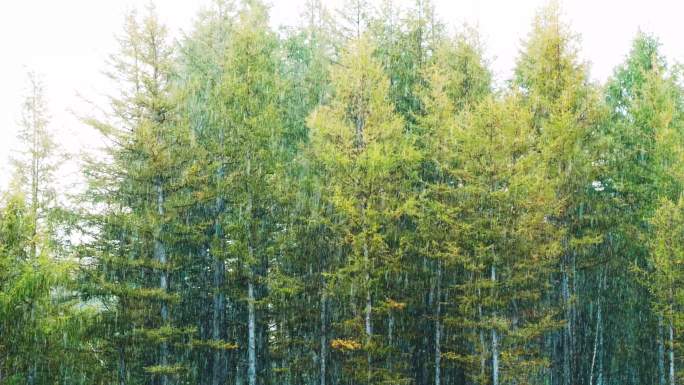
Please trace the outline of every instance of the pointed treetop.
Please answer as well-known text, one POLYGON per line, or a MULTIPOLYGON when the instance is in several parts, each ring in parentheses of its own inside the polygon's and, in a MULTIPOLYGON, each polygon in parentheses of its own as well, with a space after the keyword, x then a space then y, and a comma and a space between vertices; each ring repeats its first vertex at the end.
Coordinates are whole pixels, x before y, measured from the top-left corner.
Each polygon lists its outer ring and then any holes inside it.
POLYGON ((532 30, 525 41, 516 65, 513 83, 526 93, 534 92, 544 97, 551 98, 558 98, 561 92, 570 85, 585 83, 587 79, 587 65, 578 59, 579 36, 572 32, 570 28, 563 18, 563 13, 558 1, 553 0, 538 11, 532 26, 532 30))

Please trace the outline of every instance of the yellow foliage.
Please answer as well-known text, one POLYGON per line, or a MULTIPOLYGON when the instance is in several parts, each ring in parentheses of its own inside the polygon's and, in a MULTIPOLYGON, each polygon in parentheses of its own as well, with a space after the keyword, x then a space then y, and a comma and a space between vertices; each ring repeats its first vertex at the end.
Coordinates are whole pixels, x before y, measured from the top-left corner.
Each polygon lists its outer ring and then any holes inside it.
POLYGON ((361 349, 362 345, 358 342, 353 340, 337 339, 333 339, 330 343, 331 347, 334 349, 350 351, 353 351, 361 349))
POLYGON ((405 302, 398 302, 392 299, 387 299, 385 302, 388 308, 394 310, 403 310, 407 307, 405 302))

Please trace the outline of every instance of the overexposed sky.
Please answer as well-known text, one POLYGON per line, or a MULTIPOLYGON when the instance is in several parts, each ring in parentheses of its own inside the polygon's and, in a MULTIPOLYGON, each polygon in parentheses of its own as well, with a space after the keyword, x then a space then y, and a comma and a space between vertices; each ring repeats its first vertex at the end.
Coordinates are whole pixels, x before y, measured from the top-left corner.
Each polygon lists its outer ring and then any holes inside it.
MULTIPOLYGON (((6 183, 9 172, 7 159, 16 145, 16 136, 21 104, 26 82, 25 71, 30 68, 43 75, 52 119, 51 126, 59 143, 70 152, 75 153, 84 147, 93 146, 94 134, 74 117, 74 112, 85 115, 92 107, 82 100, 101 100, 109 85, 102 73, 106 68, 106 57, 118 48, 114 37, 121 29, 124 14, 128 9, 145 7, 149 0, 0 0, 0 156, 0 190, 6 183)), ((662 51, 670 61, 684 62, 684 26, 682 22, 684 2, 679 0, 564 0, 564 11, 573 28, 582 38, 582 57, 591 63, 592 78, 599 81, 606 79, 627 54, 633 37, 639 29, 658 36, 662 44, 662 51)), ((498 80, 508 79, 520 46, 520 41, 527 35, 534 13, 546 0, 435 0, 439 17, 456 28, 466 23, 477 26, 481 33, 498 80)), ((211 1, 207 0, 156 0, 157 10, 172 33, 189 28, 198 10, 211 1)), ((271 0, 273 26, 297 24, 303 0, 271 0)), ((342 0, 323 0, 332 8, 341 4, 342 0)))

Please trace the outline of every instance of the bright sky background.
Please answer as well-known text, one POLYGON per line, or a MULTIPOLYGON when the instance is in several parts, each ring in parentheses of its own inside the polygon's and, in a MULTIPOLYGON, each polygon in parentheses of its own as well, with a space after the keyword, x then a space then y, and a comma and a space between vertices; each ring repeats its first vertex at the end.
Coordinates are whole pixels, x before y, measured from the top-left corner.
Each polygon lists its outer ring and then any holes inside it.
MULTIPOLYGON (((128 9, 145 7, 149 0, 0 0, 0 145, 0 188, 5 186, 9 172, 7 158, 16 146, 16 135, 22 98, 25 88, 27 68, 43 74, 52 118, 51 126, 58 142, 69 152, 74 153, 93 145, 95 136, 74 117, 74 112, 85 115, 92 107, 83 100, 102 100, 102 95, 108 94, 108 83, 102 73, 106 68, 106 57, 117 48, 114 37, 121 29, 124 14, 128 9)), ((662 52, 672 61, 684 62, 684 51, 682 18, 684 2, 676 0, 564 0, 564 11, 573 28, 582 38, 582 57, 591 63, 593 79, 603 81, 611 74, 613 67, 620 63, 628 52, 633 37, 639 29, 657 35, 662 43, 662 52)), ((435 0, 439 17, 454 27, 467 23, 479 27, 495 72, 499 81, 509 78, 522 40, 528 32, 534 14, 545 0, 435 0)), ((189 28, 198 9, 207 4, 209 0, 157 0, 157 9, 162 19, 173 33, 189 28)), ((303 0, 271 0, 273 26, 297 24, 303 0)), ((331 7, 337 6, 342 0, 323 0, 331 7)), ((77 172, 73 165, 67 172, 77 172)))

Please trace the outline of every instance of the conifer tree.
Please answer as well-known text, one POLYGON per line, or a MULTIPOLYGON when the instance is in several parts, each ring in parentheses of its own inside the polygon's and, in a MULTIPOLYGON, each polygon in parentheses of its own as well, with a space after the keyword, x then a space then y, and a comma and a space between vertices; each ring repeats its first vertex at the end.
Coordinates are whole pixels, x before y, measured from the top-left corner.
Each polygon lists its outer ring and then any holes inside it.
MULTIPOLYGON (((452 318, 449 314, 459 310, 450 288, 463 283, 465 278, 459 268, 460 252, 463 242, 461 235, 467 226, 462 215, 462 201, 458 199, 459 189, 462 185, 459 157, 462 135, 459 135, 459 121, 465 117, 470 109, 475 108, 490 91, 490 75, 475 39, 460 35, 454 39, 444 41, 436 50, 430 64, 422 74, 427 85, 418 91, 423 112, 417 119, 418 138, 417 142, 422 152, 422 180, 424 187, 418 198, 418 213, 416 221, 415 237, 406 236, 406 250, 431 262, 432 267, 428 271, 425 290, 431 293, 428 299, 432 304, 426 313, 426 318, 431 320, 434 339, 432 348, 434 356, 433 378, 436 385, 449 380, 442 373, 442 366, 448 367, 452 364, 443 360, 443 351, 450 353, 462 350, 461 342, 463 335, 459 329, 444 324, 444 320, 452 318)), ((465 373, 464 366, 457 362, 454 366, 456 377, 464 381, 465 373)), ((413 262, 407 261, 413 271, 420 271, 426 263, 421 263, 418 257, 413 262)), ((426 342, 417 340, 414 344, 418 345, 426 342)), ((414 289, 419 283, 413 283, 414 289)), ((426 325, 423 329, 431 329, 426 325)))
POLYGON ((554 187, 558 204, 558 215, 549 218, 562 233, 562 253, 554 283, 559 292, 547 298, 548 304, 562 303, 564 327, 549 343, 560 348, 548 350, 554 352, 553 362, 554 378, 564 385, 576 384, 580 375, 577 361, 580 345, 588 340, 581 334, 587 329, 578 327, 580 316, 577 303, 584 304, 585 297, 579 298, 578 288, 583 277, 581 267, 584 262, 580 257, 589 255, 601 238, 600 231, 592 226, 596 217, 594 201, 595 193, 592 184, 600 170, 593 161, 598 158, 594 145, 597 130, 603 118, 597 91, 588 81, 586 65, 579 60, 577 54, 577 36, 573 35, 564 21, 558 2, 553 1, 538 13, 533 24, 533 29, 525 43, 515 69, 515 76, 512 85, 522 93, 524 106, 533 114, 532 124, 537 141, 537 150, 542 154, 547 179, 554 187))
POLYGON ((96 383, 101 375, 97 362, 89 351, 85 350, 86 345, 83 340, 91 323, 91 309, 80 307, 72 292, 71 277, 75 266, 56 258, 46 247, 39 248, 40 254, 33 257, 34 224, 32 210, 25 201, 22 193, 17 191, 5 194, 0 201, 0 333, 3 341, 0 345, 0 382, 5 383, 51 384, 57 381, 77 384, 96 383))
POLYGON ((389 0, 383 2, 381 8, 372 19, 370 25, 370 32, 377 47, 375 55, 382 64, 390 80, 390 95, 397 111, 401 113, 407 123, 407 129, 411 129, 415 124, 416 116, 421 114, 421 106, 416 90, 425 85, 424 77, 426 68, 430 65, 432 57, 441 45, 447 44, 446 27, 435 15, 435 6, 431 0, 418 0, 410 7, 403 9, 397 1, 389 0))
POLYGON ((214 138, 224 142, 213 148, 220 152, 209 155, 228 162, 213 169, 220 172, 217 198, 224 199, 227 213, 220 224, 225 232, 226 242, 231 245, 225 252, 237 261, 232 267, 237 273, 234 277, 239 283, 236 291, 246 308, 246 332, 237 345, 247 348, 241 351, 245 356, 247 382, 251 385, 265 382, 269 375, 269 314, 266 306, 268 294, 268 273, 275 257, 276 233, 278 227, 276 197, 280 175, 280 162, 283 149, 283 114, 279 106, 281 82, 276 54, 278 42, 268 26, 267 9, 259 2, 247 2, 239 11, 227 48, 222 74, 214 98, 219 115, 218 128, 225 129, 225 133, 214 138))
POLYGON ((530 113, 520 107, 515 96, 501 101, 487 99, 469 114, 460 134, 459 183, 463 185, 457 191, 457 199, 461 201, 460 216, 465 224, 461 225, 461 241, 455 261, 465 273, 464 281, 458 284, 458 307, 451 320, 465 324, 470 344, 465 351, 455 353, 450 356, 469 365, 468 372, 475 382, 497 384, 515 381, 532 384, 540 376, 547 363, 543 350, 544 337, 558 325, 553 319, 553 309, 543 303, 559 250, 558 232, 547 219, 558 213, 553 188, 544 175, 545 167, 534 146, 530 113))
POLYGON ((177 194, 182 187, 183 160, 181 152, 188 135, 175 123, 169 92, 172 73, 171 51, 168 45, 165 27, 160 24, 152 7, 141 21, 134 13, 127 17, 124 36, 120 40, 121 52, 112 58, 114 69, 110 76, 121 85, 122 95, 112 98, 112 119, 104 122, 94 120, 88 121, 112 140, 109 154, 113 162, 109 165, 92 165, 91 193, 95 202, 104 209, 93 216, 98 235, 93 247, 96 257, 96 267, 90 280, 99 283, 89 291, 105 303, 104 321, 112 331, 103 337, 110 342, 119 384, 139 381, 147 376, 157 377, 161 384, 171 384, 181 371, 180 363, 172 362, 173 346, 187 331, 175 327, 171 308, 179 296, 172 292, 172 275, 181 259, 174 247, 174 242, 182 241, 183 229, 174 221, 180 211, 177 194))
POLYGON ((211 384, 216 385, 224 382, 231 373, 228 366, 230 359, 235 359, 228 353, 237 346, 227 340, 232 334, 228 329, 226 309, 231 307, 235 300, 227 297, 226 279, 227 239, 224 228, 227 214, 224 179, 229 165, 225 146, 228 133, 220 102, 217 98, 226 68, 229 40, 236 21, 236 6, 232 1, 216 1, 212 8, 205 11, 192 33, 183 43, 182 49, 179 89, 180 108, 184 121, 192 131, 192 142, 191 151, 194 156, 188 168, 191 212, 188 226, 196 236, 191 252, 193 256, 189 262, 189 268, 185 275, 187 303, 184 307, 184 317, 189 317, 199 330, 206 330, 194 344, 198 351, 193 359, 194 364, 203 370, 211 370, 211 384), (210 350, 212 358, 210 363, 204 357, 210 350), (196 317, 197 312, 203 313, 210 308, 204 317, 196 317), (206 271, 206 266, 211 266, 208 277, 206 271), (209 326, 204 318, 210 318, 209 326))
POLYGON ((664 358, 658 345, 663 346, 665 339, 662 312, 651 313, 651 294, 640 283, 641 277, 633 271, 648 271, 655 257, 649 249, 649 242, 653 237, 648 221, 653 216, 662 199, 677 202, 681 185, 678 179, 677 165, 681 143, 680 127, 681 123, 681 92, 675 84, 677 78, 669 73, 664 59, 658 52, 659 43, 653 37, 640 33, 634 41, 632 49, 624 64, 618 67, 606 88, 606 99, 611 111, 611 121, 606 133, 610 140, 605 156, 606 169, 600 185, 612 196, 613 203, 604 216, 611 219, 608 235, 612 241, 604 247, 612 258, 607 265, 606 284, 620 289, 605 299, 606 306, 619 303, 618 310, 605 314, 602 325, 605 342, 599 357, 621 356, 620 360, 613 361, 604 370, 616 373, 612 377, 599 372, 606 382, 638 383, 658 377, 664 379, 664 358), (618 339, 624 341, 630 346, 651 346, 647 355, 635 349, 627 349, 614 343, 618 339), (631 265, 636 269, 624 269, 625 264, 631 265))
POLYGON ((677 371, 677 363, 681 353, 679 332, 683 326, 681 317, 682 309, 682 281, 683 273, 681 268, 682 244, 682 236, 684 232, 684 223, 682 219, 683 207, 682 198, 676 204, 667 199, 663 200, 655 212, 651 221, 654 235, 650 243, 650 255, 649 260, 651 267, 647 285, 653 296, 654 309, 659 318, 658 338, 660 341, 658 362, 660 383, 674 384, 680 376, 677 371))
POLYGON ((23 102, 21 124, 18 136, 21 148, 19 156, 12 159, 14 170, 12 189, 22 191, 27 198, 31 216, 32 235, 31 246, 31 257, 37 257, 40 244, 46 244, 48 240, 44 238, 50 231, 50 209, 54 207, 56 195, 55 188, 55 173, 59 164, 58 149, 49 126, 49 115, 43 82, 39 75, 34 72, 28 72, 28 94, 23 102))
POLYGON ((378 297, 385 270, 398 268, 391 263, 398 257, 380 229, 391 225, 392 217, 401 210, 402 186, 417 153, 404 133, 402 121, 388 101, 388 81, 380 66, 372 57, 373 47, 365 37, 351 43, 345 50, 339 65, 332 70, 332 83, 334 90, 330 103, 316 110, 309 119, 311 130, 311 155, 326 177, 324 181, 326 197, 344 218, 339 228, 349 248, 345 265, 335 272, 335 285, 338 293, 351 293, 337 301, 349 301, 351 314, 340 320, 340 328, 330 344, 342 355, 350 354, 345 373, 364 383, 374 383, 391 378, 399 379, 400 373, 381 370, 383 343, 377 331, 381 301, 378 297), (361 349, 365 357, 358 354, 361 349))

